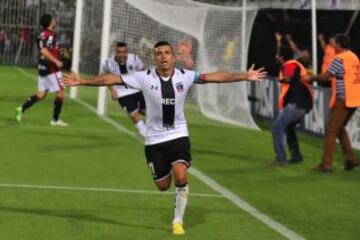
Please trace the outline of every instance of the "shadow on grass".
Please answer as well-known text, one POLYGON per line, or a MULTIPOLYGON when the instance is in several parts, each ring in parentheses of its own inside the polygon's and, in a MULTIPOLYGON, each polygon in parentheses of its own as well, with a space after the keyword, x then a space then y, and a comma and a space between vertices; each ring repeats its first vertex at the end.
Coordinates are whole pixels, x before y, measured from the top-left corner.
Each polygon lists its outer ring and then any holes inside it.
POLYGON ((225 157, 228 158, 234 159, 235 160, 248 159, 249 157, 249 155, 245 154, 241 154, 241 152, 240 151, 236 153, 233 152, 219 151, 211 149, 204 149, 196 147, 194 148, 193 146, 192 151, 194 154, 205 155, 217 156, 221 159, 225 157))
POLYGON ((121 221, 103 217, 91 214, 78 212, 73 210, 60 210, 40 208, 32 208, 34 209, 26 208, 19 208, 3 206, 0 206, 0 211, 4 212, 8 212, 35 215, 47 217, 51 217, 68 219, 76 221, 92 222, 93 223, 107 224, 120 226, 132 228, 146 229, 153 230, 168 232, 170 229, 163 227, 155 227, 150 225, 136 224, 124 221, 121 221))

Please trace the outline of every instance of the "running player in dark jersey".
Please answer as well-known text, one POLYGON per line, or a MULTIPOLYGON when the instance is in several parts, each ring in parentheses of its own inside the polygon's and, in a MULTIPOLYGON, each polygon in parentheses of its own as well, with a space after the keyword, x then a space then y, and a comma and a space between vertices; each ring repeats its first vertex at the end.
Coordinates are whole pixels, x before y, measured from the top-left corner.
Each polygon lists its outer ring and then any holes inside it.
POLYGON ((37 40, 38 40, 39 54, 38 70, 39 74, 38 83, 38 90, 37 94, 30 96, 21 107, 16 108, 16 121, 21 122, 23 118, 23 113, 33 105, 46 97, 47 93, 56 93, 54 104, 53 117, 50 123, 53 126, 58 126, 65 127, 69 125, 59 118, 63 104, 64 94, 64 88, 60 81, 62 74, 60 70, 63 66, 63 63, 58 59, 60 58, 59 45, 56 34, 54 31, 56 26, 56 22, 51 15, 46 14, 41 17, 40 22, 43 29, 37 40))

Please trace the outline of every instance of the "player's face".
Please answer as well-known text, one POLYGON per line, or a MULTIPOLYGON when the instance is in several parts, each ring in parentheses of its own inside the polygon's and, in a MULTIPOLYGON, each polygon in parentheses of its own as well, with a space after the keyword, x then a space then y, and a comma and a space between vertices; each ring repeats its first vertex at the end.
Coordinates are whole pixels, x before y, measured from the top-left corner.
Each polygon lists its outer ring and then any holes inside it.
POLYGON ((122 63, 126 62, 128 55, 128 48, 126 47, 117 47, 116 50, 116 59, 117 61, 122 63))
POLYGON ((174 67, 174 55, 173 51, 171 47, 167 45, 165 45, 163 46, 157 47, 155 50, 155 60, 157 68, 161 70, 166 70, 170 69, 174 67))
POLYGON ((54 30, 56 26, 56 20, 54 19, 53 18, 50 24, 51 29, 54 30))
POLYGON ((302 50, 301 53, 301 59, 305 62, 311 62, 311 53, 307 50, 302 50))

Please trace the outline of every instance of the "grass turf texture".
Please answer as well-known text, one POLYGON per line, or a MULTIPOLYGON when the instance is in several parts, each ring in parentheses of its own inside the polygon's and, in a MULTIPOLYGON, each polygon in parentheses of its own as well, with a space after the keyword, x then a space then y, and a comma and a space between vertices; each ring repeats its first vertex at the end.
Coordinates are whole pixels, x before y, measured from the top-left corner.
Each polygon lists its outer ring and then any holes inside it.
MULTIPOLYGON (((273 157, 271 138, 268 131, 257 132, 214 122, 202 117, 197 109, 190 104, 187 109, 192 145, 193 164, 200 170, 249 202, 259 210, 308 239, 360 239, 360 229, 357 225, 360 212, 359 170, 352 172, 342 172, 342 155, 336 154, 335 172, 331 174, 315 174, 309 169, 319 163, 322 145, 321 139, 300 135, 301 146, 305 159, 305 163, 282 168, 271 168, 267 164, 273 157)), ((0 140, 1 166, 0 183, 130 189, 139 190, 155 190, 144 158, 143 147, 139 142, 116 130, 79 104, 67 98, 61 118, 69 122, 70 128, 62 129, 49 127, 52 111, 52 96, 35 106, 27 112, 23 123, 19 125, 13 120, 14 108, 21 105, 28 96, 36 91, 36 81, 14 68, 0 66, 0 77, 2 85, 0 97, 0 140)), ((173 213, 173 195, 134 194, 7 188, 0 188, 0 239, 164 239, 178 239, 169 231, 173 213)), ((284 239, 279 234, 241 210, 224 198, 208 198, 191 196, 185 219, 188 234, 181 239, 284 239)), ((190 192, 216 193, 194 177, 190 177, 190 192)), ((80 97, 91 104, 96 104, 96 88, 80 89, 80 97)), ((132 130, 136 131, 128 118, 120 114, 111 114, 115 120, 132 130)), ((35 69, 25 69, 30 73, 36 75, 35 69)))

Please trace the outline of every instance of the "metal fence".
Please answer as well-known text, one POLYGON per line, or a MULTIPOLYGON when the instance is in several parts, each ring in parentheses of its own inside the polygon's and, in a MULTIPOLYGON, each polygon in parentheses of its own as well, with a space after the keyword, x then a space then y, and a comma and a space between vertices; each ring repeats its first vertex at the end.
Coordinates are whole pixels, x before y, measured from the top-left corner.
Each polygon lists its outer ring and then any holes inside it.
POLYGON ((69 49, 72 45, 73 29, 75 16, 75 5, 76 1, 72 0, 0 0, 0 64, 16 64, 26 66, 33 66, 36 64, 38 51, 37 50, 36 39, 41 30, 39 22, 40 16, 46 13, 51 14, 57 19, 57 31, 60 45, 69 49))

